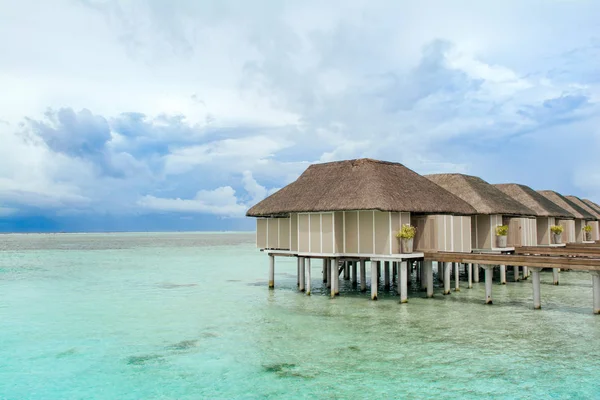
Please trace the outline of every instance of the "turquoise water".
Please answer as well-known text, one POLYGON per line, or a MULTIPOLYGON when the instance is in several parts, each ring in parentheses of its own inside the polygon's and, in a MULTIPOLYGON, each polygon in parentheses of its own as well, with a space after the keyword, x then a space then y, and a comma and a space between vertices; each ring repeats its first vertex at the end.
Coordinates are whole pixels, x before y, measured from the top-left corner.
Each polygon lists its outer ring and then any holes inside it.
POLYGON ((409 291, 409 304, 399 305, 397 296, 387 292, 375 303, 365 294, 357 293, 342 279, 340 297, 330 300, 320 281, 320 264, 313 265, 313 297, 296 292, 295 262, 291 259, 276 259, 276 290, 267 290, 268 259, 254 248, 253 234, 91 234, 83 235, 0 235, 0 399, 185 399, 322 398, 326 399, 377 398, 551 398, 600 399, 600 317, 592 314, 591 278, 585 273, 561 272, 561 286, 554 287, 550 273, 542 273, 542 311, 533 311, 531 281, 493 286, 494 306, 483 306, 484 286, 482 282, 469 291, 463 281, 462 292, 443 297, 437 287, 435 299, 425 299, 421 291, 409 291))

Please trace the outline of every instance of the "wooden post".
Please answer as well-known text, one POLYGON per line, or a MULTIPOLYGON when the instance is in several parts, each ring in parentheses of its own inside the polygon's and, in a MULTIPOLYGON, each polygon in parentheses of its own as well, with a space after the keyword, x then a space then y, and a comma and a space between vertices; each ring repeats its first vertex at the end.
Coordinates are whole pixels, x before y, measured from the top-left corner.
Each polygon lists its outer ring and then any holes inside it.
POLYGON ((339 280, 340 282, 339 275, 339 260, 338 258, 334 258, 333 260, 332 258, 332 264, 334 265, 333 269, 334 268, 336 273, 332 277, 332 284, 335 288, 335 293, 336 297, 340 293, 339 288, 339 280))
POLYGON ((327 283, 328 279, 328 265, 327 258, 323 258, 323 264, 322 275, 323 283, 327 283))
POLYGON ((408 292, 407 287, 408 265, 407 261, 402 261, 400 265, 400 277, 398 280, 400 287, 400 303, 404 303, 408 302, 407 297, 408 292))
POLYGON ((467 267, 468 285, 468 289, 470 289, 473 287, 472 282, 473 268, 473 264, 468 262, 467 267))
POLYGON ((300 257, 300 281, 299 290, 301 291, 305 291, 305 259, 304 257, 300 257))
POLYGON ((534 309, 541 309, 541 295, 540 274, 541 268, 537 268, 531 267, 532 275, 533 297, 534 309))
POLYGON ((506 265, 500 265, 500 284, 505 285, 506 283, 506 265))
POLYGON ((364 292, 367 290, 366 283, 366 261, 364 260, 360 260, 360 283, 361 291, 364 292))
POLYGON ((559 285, 559 269, 557 268, 553 268, 553 284, 555 285, 559 285))
POLYGON ((301 257, 298 256, 297 259, 297 286, 299 289, 300 285, 300 280, 301 272, 300 274, 301 261, 301 257))
POLYGON ((480 279, 480 275, 479 277, 480 272, 480 268, 479 264, 473 264, 474 271, 473 272, 473 279, 474 283, 479 283, 480 279))
POLYGON ((440 263, 443 265, 444 287, 444 295, 449 295, 451 294, 450 285, 451 263, 449 262, 445 262, 447 263, 440 263))
POLYGON ((517 282, 520 280, 520 271, 519 266, 514 265, 514 281, 517 282))
POLYGON ((593 310, 594 314, 600 314, 600 271, 590 271, 590 272, 592 276, 593 296, 593 310))
POLYGON ((274 287, 274 273, 275 259, 274 255, 269 254, 269 280, 268 285, 269 289, 273 289, 274 287))
POLYGON ((439 282, 444 282, 444 269, 445 263, 443 262, 437 261, 437 268, 438 278, 439 282))
POLYGON ((529 271, 527 266, 523 266, 523 278, 521 279, 525 280, 528 279, 529 275, 529 271))
POLYGON ((427 287, 427 262, 423 260, 423 261, 420 262, 420 267, 421 271, 420 276, 420 287, 422 291, 426 291, 427 287))
POLYGON ((338 268, 338 260, 337 258, 333 258, 329 260, 329 272, 330 278, 329 276, 330 282, 329 282, 331 289, 331 296, 332 298, 336 296, 339 292, 339 290, 337 287, 339 283, 338 268))
POLYGON ((398 271, 397 262, 393 262, 392 265, 392 280, 394 283, 397 279, 397 277, 398 271))
POLYGON ((332 263, 332 259, 328 258, 326 259, 327 271, 327 282, 326 286, 327 288, 331 288, 332 278, 332 266, 331 268, 332 263))
POLYGON ((385 261, 384 264, 384 287, 385 289, 389 289, 390 287, 390 266, 388 261, 385 261))
POLYGON ((311 259, 307 257, 306 262, 306 285, 305 283, 306 291, 306 295, 309 296, 311 295, 311 259))
POLYGON ((454 267, 455 283, 455 290, 456 292, 460 291, 460 273, 459 268, 460 264, 458 263, 454 263, 454 267))
POLYGON ((357 285, 357 263, 358 262, 354 261, 352 263, 352 272, 351 277, 352 281, 352 285, 355 286, 357 285))
POLYGON ((493 266, 491 265, 484 265, 485 273, 485 281, 486 297, 485 304, 492 304, 492 292, 493 270, 493 266))
POLYGON ((345 280, 349 280, 350 278, 350 272, 349 265, 349 261, 345 261, 343 264, 344 269, 343 270, 343 279, 345 280))
POLYGON ((373 300, 377 300, 378 296, 377 289, 378 291, 378 266, 379 262, 375 261, 371 261, 371 299, 373 300))
POLYGON ((433 297, 433 261, 425 261, 425 270, 427 286, 427 297, 429 298, 433 297))

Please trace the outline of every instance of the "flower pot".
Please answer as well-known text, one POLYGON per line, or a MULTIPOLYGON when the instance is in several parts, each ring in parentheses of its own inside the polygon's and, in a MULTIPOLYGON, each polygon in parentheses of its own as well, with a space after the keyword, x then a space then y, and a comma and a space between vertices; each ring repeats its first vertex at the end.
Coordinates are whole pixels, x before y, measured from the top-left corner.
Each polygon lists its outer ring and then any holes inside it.
POLYGON ((562 242, 562 233, 558 234, 552 234, 553 242, 553 244, 561 244, 562 242))
POLYGON ((499 248, 503 248, 507 247, 507 236, 497 236, 497 247, 499 248))
POLYGON ((592 241, 592 237, 591 232, 585 232, 585 240, 588 241, 592 241))
POLYGON ((401 239, 401 253, 405 254, 409 254, 413 252, 413 238, 409 239, 401 239))

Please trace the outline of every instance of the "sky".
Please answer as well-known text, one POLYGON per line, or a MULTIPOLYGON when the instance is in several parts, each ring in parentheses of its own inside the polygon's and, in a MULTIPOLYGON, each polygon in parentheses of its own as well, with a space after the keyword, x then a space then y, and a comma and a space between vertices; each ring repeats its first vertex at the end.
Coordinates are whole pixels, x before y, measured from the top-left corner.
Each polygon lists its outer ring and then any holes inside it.
POLYGON ((243 216, 247 208, 297 178, 311 163, 366 157, 400 162, 419 173, 460 172, 479 176, 491 183, 515 182, 600 201, 600 2, 594 0, 412 1, 390 0, 333 0, 329 1, 243 0, 52 0, 0 0, 0 232, 74 231, 252 230, 255 222, 243 216))

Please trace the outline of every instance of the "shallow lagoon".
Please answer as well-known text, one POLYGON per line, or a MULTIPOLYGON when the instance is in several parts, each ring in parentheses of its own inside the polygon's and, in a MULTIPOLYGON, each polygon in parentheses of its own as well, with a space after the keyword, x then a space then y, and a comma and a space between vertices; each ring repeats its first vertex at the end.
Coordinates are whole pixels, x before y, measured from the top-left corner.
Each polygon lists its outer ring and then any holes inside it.
POLYGON ((592 315, 591 279, 587 273, 562 272, 560 287, 551 286, 551 273, 542 273, 542 311, 533 311, 531 281, 493 286, 494 306, 483 306, 483 282, 468 290, 464 281, 461 292, 444 297, 437 287, 435 299, 428 299, 413 285, 407 305, 398 305, 398 297, 389 291, 374 303, 341 280, 341 297, 331 300, 320 282, 320 264, 313 265, 313 297, 296 292, 295 261, 277 258, 275 291, 266 288, 268 259, 255 249, 253 234, 176 234, 2 235, 0 243, 0 399, 84 399, 313 398, 434 398, 600 398, 600 316, 592 315))

